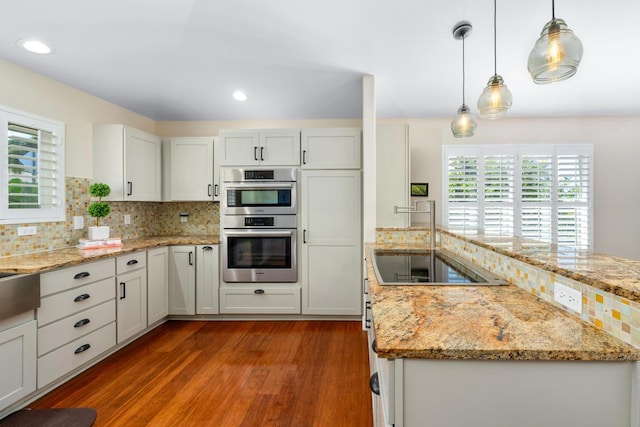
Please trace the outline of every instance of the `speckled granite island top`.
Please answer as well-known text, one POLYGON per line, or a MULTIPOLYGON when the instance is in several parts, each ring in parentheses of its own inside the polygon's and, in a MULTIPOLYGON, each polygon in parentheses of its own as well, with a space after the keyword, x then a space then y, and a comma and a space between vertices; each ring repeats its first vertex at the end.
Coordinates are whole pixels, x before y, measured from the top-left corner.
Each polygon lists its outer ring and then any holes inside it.
POLYGON ((147 237, 123 240, 123 247, 114 249, 104 249, 82 250, 75 247, 17 256, 5 257, 0 258, 0 272, 7 273, 36 273, 69 266, 137 251, 151 249, 155 247, 178 245, 194 245, 219 244, 219 236, 153 236, 147 237))
POLYGON ((367 265, 378 356, 385 358, 469 359, 502 360, 640 360, 640 350, 617 339, 571 316, 515 286, 379 286, 373 267, 369 251, 377 245, 367 245, 367 265))

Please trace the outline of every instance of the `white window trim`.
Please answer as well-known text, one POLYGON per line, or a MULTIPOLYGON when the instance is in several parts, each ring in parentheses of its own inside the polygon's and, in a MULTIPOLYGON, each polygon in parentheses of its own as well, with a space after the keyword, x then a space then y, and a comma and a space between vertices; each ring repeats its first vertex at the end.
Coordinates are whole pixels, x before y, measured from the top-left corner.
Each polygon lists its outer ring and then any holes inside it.
MULTIPOLYGON (((479 227, 467 230, 482 232, 483 224, 483 216, 485 204, 482 191, 484 180, 484 157, 490 155, 513 155, 517 158, 514 170, 514 208, 516 212, 513 219, 514 223, 514 235, 519 236, 522 231, 521 210, 523 204, 521 200, 522 178, 521 161, 519 161, 523 155, 552 155, 555 167, 558 156, 580 154, 587 155, 590 160, 590 165, 588 189, 588 200, 585 207, 588 211, 588 249, 593 251, 594 243, 594 211, 593 207, 594 193, 594 173, 595 169, 594 154, 593 144, 527 144, 523 145, 501 144, 491 145, 445 145, 442 150, 443 180, 442 190, 443 198, 443 225, 449 227, 449 185, 448 158, 452 156, 477 156, 479 163, 477 174, 478 180, 478 198, 477 202, 479 227)), ((558 243, 558 231, 557 214, 558 210, 557 185, 557 169, 554 169, 553 194, 551 201, 552 221, 552 243, 558 243)))
POLYGON ((0 224, 19 224, 26 223, 59 222, 66 220, 65 158, 65 124, 60 122, 47 118, 0 106, 0 158, 2 165, 0 169, 0 212, 0 224), (60 202, 55 207, 47 208, 10 210, 7 206, 8 172, 8 122, 15 122, 25 126, 47 131, 55 135, 59 141, 59 150, 56 160, 56 166, 58 171, 55 181, 60 202))

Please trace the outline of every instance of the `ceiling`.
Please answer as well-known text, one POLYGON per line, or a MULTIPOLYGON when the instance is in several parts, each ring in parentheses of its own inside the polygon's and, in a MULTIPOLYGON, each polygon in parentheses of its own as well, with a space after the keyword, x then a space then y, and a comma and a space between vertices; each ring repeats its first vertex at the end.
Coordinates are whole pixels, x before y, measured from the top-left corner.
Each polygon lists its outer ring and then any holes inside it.
MULTIPOLYGON (((0 53, 1 58, 117 104, 155 120, 335 119, 362 117, 362 74, 375 75, 377 117, 452 117, 462 102, 462 43, 451 35, 456 22, 467 19, 474 27, 466 42, 466 102, 475 112, 477 99, 493 72, 493 1, 487 0, 127 0, 24 0, 1 2, 0 53), (47 42, 57 50, 54 55, 36 55, 19 49, 16 40, 31 37, 47 42), (230 96, 238 89, 246 90, 249 100, 239 103, 230 96)), ((505 0, 497 2, 497 70, 514 95, 511 117, 606 115, 640 115, 640 78, 636 23, 640 10, 639 0, 558 0, 555 7, 557 17, 564 19, 584 44, 584 55, 579 71, 572 79, 548 85, 534 85, 527 72, 527 57, 545 23, 551 19, 551 1, 505 0)))

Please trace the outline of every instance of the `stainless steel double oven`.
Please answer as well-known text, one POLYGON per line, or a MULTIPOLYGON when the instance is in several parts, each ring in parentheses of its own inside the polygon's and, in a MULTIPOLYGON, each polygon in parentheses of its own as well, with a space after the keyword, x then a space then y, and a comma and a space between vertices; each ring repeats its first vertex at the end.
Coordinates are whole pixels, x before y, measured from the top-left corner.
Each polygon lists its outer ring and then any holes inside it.
POLYGON ((221 236, 223 281, 228 283, 281 282, 298 282, 298 275, 296 254, 297 228, 297 168, 258 169, 228 168, 223 170, 222 231, 221 236))

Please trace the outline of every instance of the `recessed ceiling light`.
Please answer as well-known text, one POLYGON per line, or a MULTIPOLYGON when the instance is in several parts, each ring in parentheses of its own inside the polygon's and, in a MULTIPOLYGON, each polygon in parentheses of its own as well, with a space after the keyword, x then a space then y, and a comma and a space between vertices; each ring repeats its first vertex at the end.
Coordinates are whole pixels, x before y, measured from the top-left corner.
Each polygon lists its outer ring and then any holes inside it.
POLYGON ((40 41, 32 39, 20 39, 15 43, 20 47, 30 52, 38 54, 50 54, 54 53, 54 49, 40 41))
POLYGON ((247 99, 247 95, 242 91, 237 91, 233 93, 233 98, 238 101, 246 101, 247 99))

